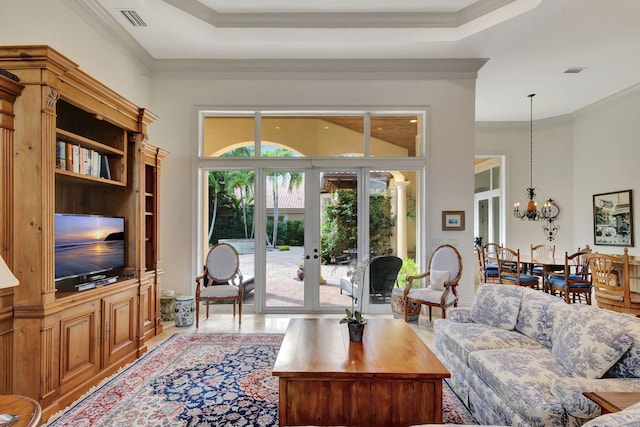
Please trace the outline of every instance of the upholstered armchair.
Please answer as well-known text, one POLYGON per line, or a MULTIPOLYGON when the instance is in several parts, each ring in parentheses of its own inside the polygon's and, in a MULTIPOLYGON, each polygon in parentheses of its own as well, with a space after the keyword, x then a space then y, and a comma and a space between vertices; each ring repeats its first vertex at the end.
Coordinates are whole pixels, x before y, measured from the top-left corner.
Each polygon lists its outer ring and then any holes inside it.
POLYGON ((408 307, 417 304, 429 306, 429 320, 432 321, 432 307, 439 307, 442 311, 442 317, 446 319, 446 308, 457 306, 458 297, 456 288, 460 279, 462 271, 462 257, 456 248, 450 245, 440 245, 432 254, 429 263, 429 271, 419 275, 407 277, 407 285, 404 290, 404 315, 405 321, 409 321, 409 314, 408 307))
POLYGON ((231 301, 233 304, 233 314, 235 317, 237 301, 239 308, 239 322, 241 322, 243 294, 244 289, 243 284, 243 277, 239 267, 239 259, 238 254, 235 248, 229 244, 225 243, 218 243, 209 250, 206 260, 205 268, 203 274, 196 278, 196 293, 195 297, 196 309, 196 329, 199 325, 199 311, 201 302, 205 302, 206 306, 206 318, 209 318, 209 304, 212 302, 222 302, 231 301))

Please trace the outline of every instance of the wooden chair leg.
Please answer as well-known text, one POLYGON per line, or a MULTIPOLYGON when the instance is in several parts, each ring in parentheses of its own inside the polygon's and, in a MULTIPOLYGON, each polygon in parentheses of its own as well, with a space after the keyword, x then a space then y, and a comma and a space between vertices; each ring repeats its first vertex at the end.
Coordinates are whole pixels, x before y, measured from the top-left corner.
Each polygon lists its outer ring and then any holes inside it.
POLYGON ((196 329, 198 329, 199 325, 199 316, 200 306, 201 302, 199 301, 200 300, 196 301, 196 329))
POLYGON ((242 299, 239 299, 239 324, 241 324, 242 316, 242 299))
POLYGON ((429 320, 431 323, 432 319, 432 308, 429 304, 428 308, 429 312, 429 320))

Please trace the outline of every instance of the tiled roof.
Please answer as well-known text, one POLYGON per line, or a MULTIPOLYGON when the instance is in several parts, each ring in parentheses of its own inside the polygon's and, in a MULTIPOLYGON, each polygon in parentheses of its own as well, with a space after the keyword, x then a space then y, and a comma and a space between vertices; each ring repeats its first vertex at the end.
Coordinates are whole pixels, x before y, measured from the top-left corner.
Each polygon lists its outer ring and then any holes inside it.
MULTIPOLYGON (((283 180, 280 176, 278 182, 278 210, 298 210, 303 211, 305 203, 304 194, 304 177, 299 186, 293 186, 289 190, 289 180, 287 179, 283 180)), ((266 187, 266 210, 274 210, 274 201, 272 187, 272 179, 275 177, 267 176, 266 187)))

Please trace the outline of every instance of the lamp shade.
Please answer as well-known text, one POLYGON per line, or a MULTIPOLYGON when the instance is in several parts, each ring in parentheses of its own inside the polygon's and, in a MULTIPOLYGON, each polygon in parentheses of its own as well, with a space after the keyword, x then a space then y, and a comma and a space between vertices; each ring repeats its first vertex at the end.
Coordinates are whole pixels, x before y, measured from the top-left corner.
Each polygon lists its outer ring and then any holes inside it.
POLYGON ((18 279, 14 276, 12 272, 7 265, 2 257, 0 255, 0 289, 17 286, 19 283, 18 279))

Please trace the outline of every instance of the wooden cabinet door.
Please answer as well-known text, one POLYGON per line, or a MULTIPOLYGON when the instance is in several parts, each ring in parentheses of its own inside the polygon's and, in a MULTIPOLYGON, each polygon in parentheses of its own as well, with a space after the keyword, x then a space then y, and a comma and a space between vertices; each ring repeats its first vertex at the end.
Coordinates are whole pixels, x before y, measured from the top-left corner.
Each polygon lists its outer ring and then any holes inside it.
POLYGON ((137 347, 137 337, 136 333, 137 323, 137 289, 133 288, 103 298, 103 305, 104 328, 103 333, 103 369, 125 358, 130 355, 135 355, 137 347))
POLYGON ((63 312, 60 318, 60 384, 62 393, 75 387, 79 384, 90 379, 100 371, 100 326, 101 322, 100 311, 100 301, 96 300, 72 308, 63 312))
POLYGON ((155 335, 156 320, 157 314, 156 306, 158 305, 156 300, 155 271, 154 272, 148 273, 141 279, 140 290, 140 311, 141 333, 143 342, 155 335))

